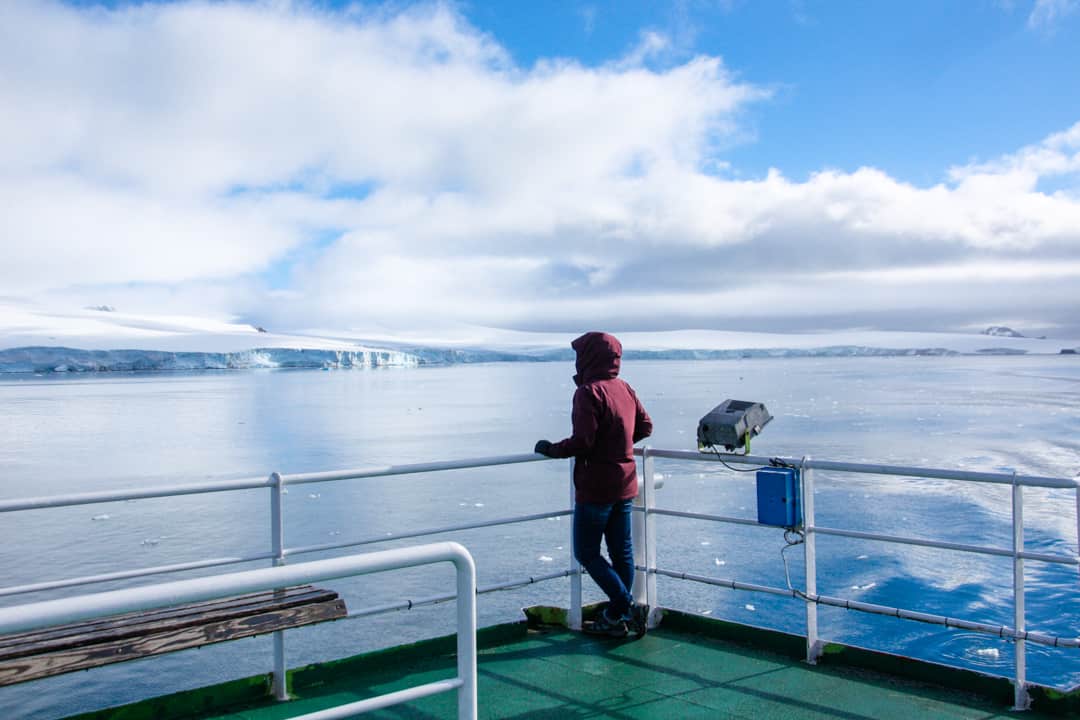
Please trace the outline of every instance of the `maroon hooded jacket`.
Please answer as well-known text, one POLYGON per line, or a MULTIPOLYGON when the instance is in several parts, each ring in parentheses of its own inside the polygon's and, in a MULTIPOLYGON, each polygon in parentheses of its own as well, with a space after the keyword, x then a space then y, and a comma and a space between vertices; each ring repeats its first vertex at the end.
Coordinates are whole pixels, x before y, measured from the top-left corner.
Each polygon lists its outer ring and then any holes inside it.
POLYGON ((622 346, 616 338, 606 333, 588 332, 570 343, 577 353, 575 383, 578 387, 573 397, 572 422, 572 436, 552 445, 548 455, 561 458, 576 457, 574 477, 576 500, 580 502, 607 503, 633 498, 639 490, 632 444, 651 435, 653 427, 652 421, 629 384, 617 377, 620 369, 622 346))

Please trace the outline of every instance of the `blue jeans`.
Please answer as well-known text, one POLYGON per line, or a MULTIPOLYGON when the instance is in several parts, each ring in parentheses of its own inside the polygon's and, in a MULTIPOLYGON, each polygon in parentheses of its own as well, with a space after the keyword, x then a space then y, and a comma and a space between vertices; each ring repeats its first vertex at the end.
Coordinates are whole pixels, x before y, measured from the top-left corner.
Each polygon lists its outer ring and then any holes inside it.
POLYGON ((631 528, 631 499, 608 504, 588 503, 577 503, 574 510, 573 523, 574 555, 610 600, 609 615, 615 619, 628 614, 632 602, 631 590, 634 574, 634 567, 631 528), (605 540, 610 561, 602 556, 600 547, 601 537, 605 540))

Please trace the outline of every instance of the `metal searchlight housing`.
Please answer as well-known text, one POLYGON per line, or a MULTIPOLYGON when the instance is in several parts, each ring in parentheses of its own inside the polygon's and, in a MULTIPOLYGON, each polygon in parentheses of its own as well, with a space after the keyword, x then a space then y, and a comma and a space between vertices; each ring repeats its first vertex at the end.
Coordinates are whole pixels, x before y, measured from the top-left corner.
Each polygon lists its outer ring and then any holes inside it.
POLYGON ((762 403, 727 399, 702 418, 698 423, 697 436, 699 450, 712 449, 722 446, 729 452, 742 445, 748 452, 750 438, 759 434, 765 425, 773 418, 762 403))

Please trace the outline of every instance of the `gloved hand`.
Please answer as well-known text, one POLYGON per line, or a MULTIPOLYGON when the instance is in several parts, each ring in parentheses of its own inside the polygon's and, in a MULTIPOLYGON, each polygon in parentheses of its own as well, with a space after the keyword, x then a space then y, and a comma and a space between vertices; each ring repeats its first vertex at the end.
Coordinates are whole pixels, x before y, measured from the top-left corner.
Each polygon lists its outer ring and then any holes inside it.
POLYGON ((551 441, 545 440, 539 440, 536 444, 534 448, 534 452, 540 454, 551 457, 550 452, 552 445, 551 441))

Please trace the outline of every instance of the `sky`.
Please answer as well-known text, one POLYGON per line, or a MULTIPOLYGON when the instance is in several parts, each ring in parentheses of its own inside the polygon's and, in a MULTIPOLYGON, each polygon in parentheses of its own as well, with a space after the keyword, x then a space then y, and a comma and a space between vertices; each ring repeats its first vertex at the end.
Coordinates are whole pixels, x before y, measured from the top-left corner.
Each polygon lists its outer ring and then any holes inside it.
POLYGON ((473 326, 536 332, 714 330, 808 333, 857 330, 970 332, 1001 323, 1033 335, 1080 337, 1080 0, 911 0, 907 2, 698 0, 595 2, 120 2, 3 0, 0 10, 0 298, 7 302, 205 316, 256 324, 277 332, 446 333, 473 326))

